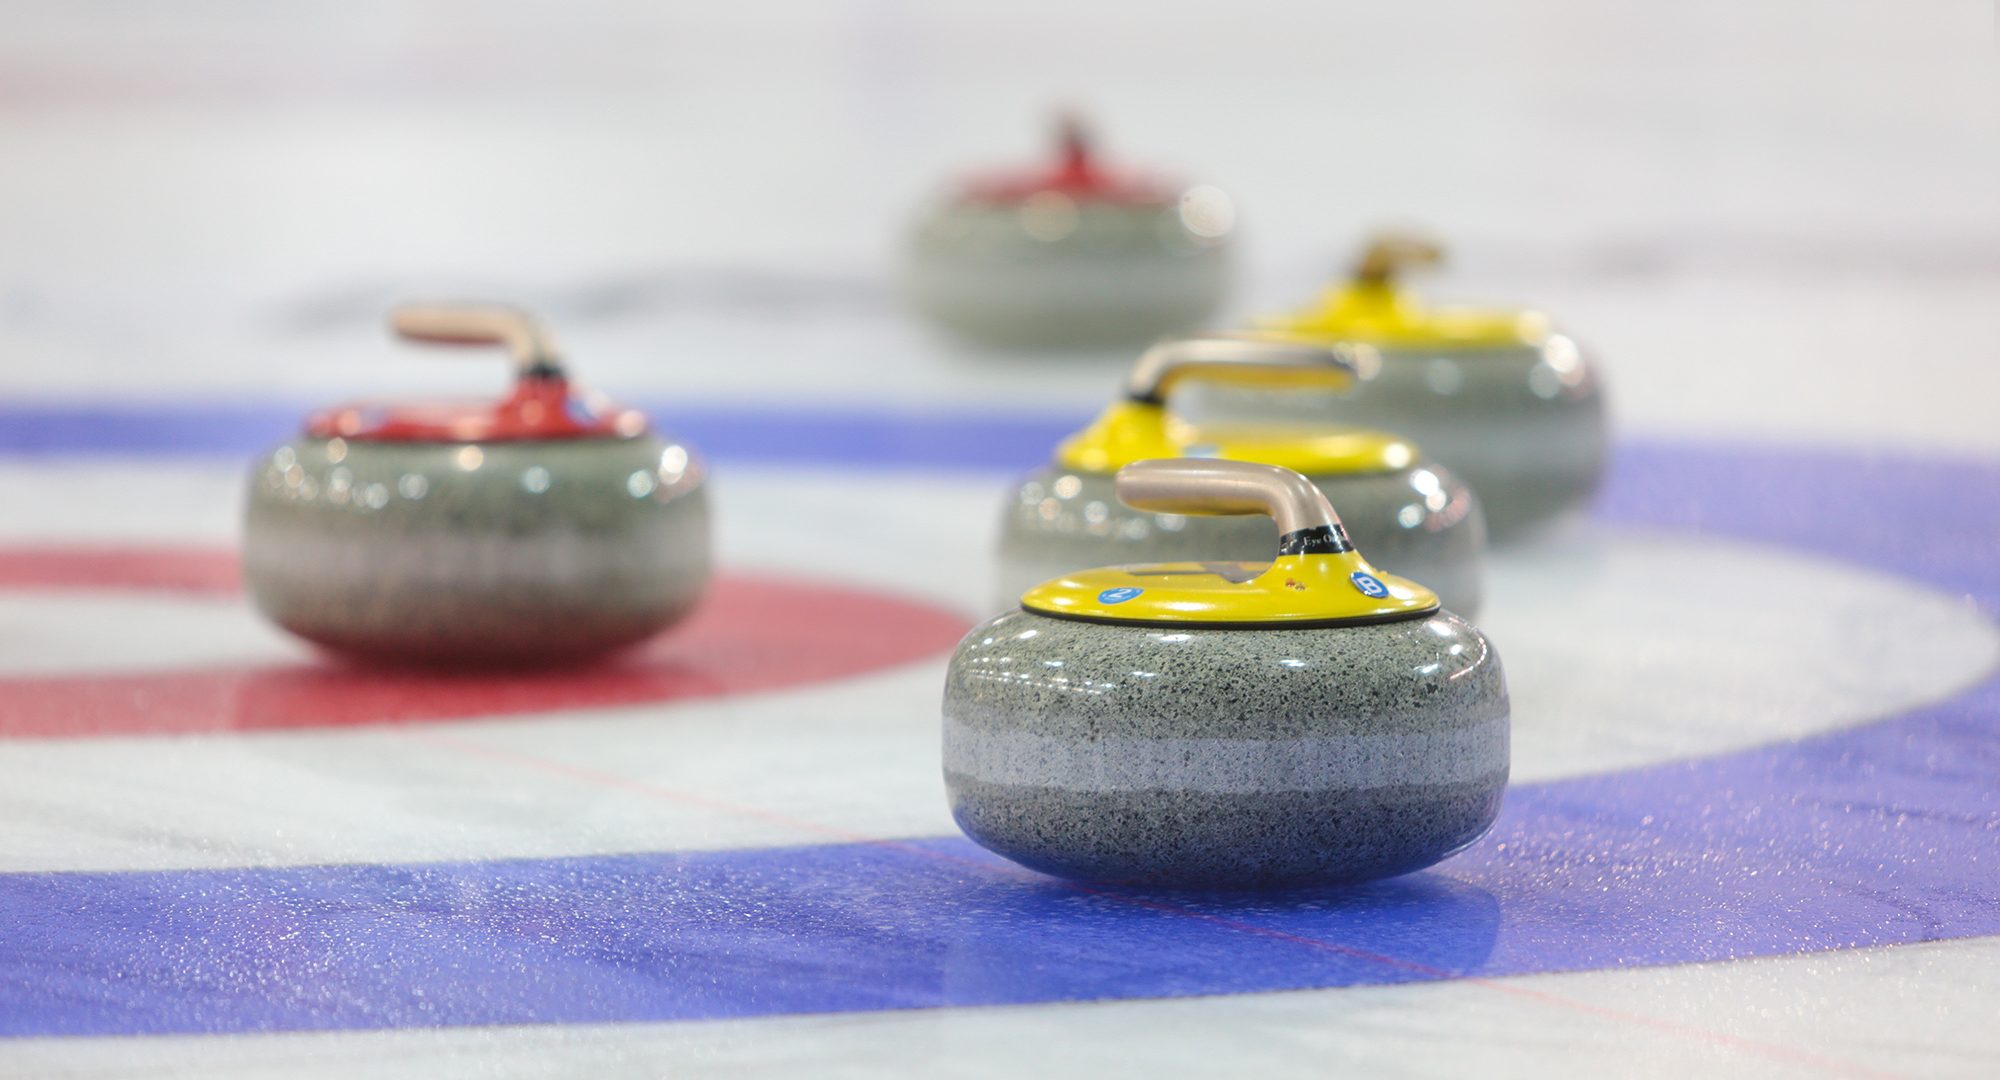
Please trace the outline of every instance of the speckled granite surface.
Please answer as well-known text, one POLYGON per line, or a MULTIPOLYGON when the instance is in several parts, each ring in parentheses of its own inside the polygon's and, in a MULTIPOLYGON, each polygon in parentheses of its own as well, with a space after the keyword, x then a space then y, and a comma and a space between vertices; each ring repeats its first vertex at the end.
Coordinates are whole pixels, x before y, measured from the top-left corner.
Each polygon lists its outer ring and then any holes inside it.
POLYGON ((1051 874, 1091 880, 1133 880, 1202 888, 1266 888, 1378 878, 1428 866, 1477 838, 1496 816, 1508 773, 1508 700, 1499 657, 1479 631, 1450 613, 1379 625, 1296 630, 1208 630, 1088 623, 1016 610, 973 630, 953 657, 944 694, 944 770, 954 816, 970 837, 996 852, 1051 874))
POLYGON ((301 438, 259 459, 249 483, 243 570, 254 601, 266 615, 295 634, 338 651, 401 661, 486 663, 553 662, 601 654, 641 640, 676 621, 693 607, 709 577, 709 518, 702 465, 677 444, 648 438, 454 445, 365 443, 301 438))

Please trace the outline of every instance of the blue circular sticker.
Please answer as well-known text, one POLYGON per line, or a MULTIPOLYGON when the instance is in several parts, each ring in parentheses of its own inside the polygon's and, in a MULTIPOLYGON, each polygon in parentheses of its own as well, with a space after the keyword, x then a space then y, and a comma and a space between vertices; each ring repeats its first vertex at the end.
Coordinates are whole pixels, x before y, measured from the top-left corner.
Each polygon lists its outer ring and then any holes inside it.
POLYGON ((1119 604, 1130 600, 1142 594, 1144 589, 1135 587, 1115 587, 1101 591, 1098 595, 1098 601, 1107 604, 1119 604))
POLYGON ((1389 596, 1389 589, 1385 584, 1375 577, 1365 572, 1357 571, 1351 574, 1351 581, 1356 589, 1363 594, 1372 598, 1383 598, 1389 596))

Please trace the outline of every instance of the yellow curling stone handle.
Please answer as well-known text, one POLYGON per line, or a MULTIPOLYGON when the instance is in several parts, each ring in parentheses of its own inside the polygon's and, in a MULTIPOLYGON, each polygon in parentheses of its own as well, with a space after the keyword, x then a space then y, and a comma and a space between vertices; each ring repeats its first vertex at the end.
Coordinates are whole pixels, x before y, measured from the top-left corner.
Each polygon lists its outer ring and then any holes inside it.
POLYGON ((1062 442, 1054 459, 1061 468, 1107 473, 1138 460, 1188 455, 1258 461, 1313 474, 1385 471, 1406 467, 1417 459, 1415 447, 1390 435, 1356 428, 1196 428, 1173 415, 1167 405, 1176 388, 1193 381, 1271 390, 1346 389, 1355 384, 1366 347, 1275 336, 1232 334, 1171 339, 1155 345, 1139 357, 1128 375, 1122 399, 1108 406, 1091 425, 1062 442))
POLYGON ((1275 557, 1269 564, 1219 561, 1138 565, 1087 570, 1044 583, 1023 595, 1022 606, 1030 611, 1093 621, 1155 625, 1199 624, 1214 627, 1288 628, 1385 622, 1420 617, 1440 608, 1434 592, 1411 581, 1377 571, 1355 550, 1326 496, 1303 476, 1291 470, 1249 462, 1178 458, 1141 461, 1122 468, 1116 476, 1116 494, 1130 507, 1155 513, 1193 515, 1270 515, 1280 533, 1275 557))
POLYGON ((1399 283, 1407 269, 1441 264, 1446 251, 1439 242, 1414 234, 1390 232, 1373 237, 1356 261, 1348 281, 1325 290, 1317 306, 1294 315, 1261 320, 1264 329, 1310 339, 1410 348, 1494 348, 1538 344, 1550 334, 1549 319, 1538 311, 1427 308, 1399 283))

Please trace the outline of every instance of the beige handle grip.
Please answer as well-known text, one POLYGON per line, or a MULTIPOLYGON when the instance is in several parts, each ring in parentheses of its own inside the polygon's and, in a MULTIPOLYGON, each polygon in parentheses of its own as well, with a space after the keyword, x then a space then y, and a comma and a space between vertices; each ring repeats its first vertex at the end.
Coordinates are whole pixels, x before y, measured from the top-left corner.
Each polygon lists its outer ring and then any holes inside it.
POLYGON ((560 375, 561 367, 555 343, 537 320, 523 310, 503 305, 441 304, 403 304, 392 311, 389 322, 398 335, 408 340, 439 344, 497 344, 506 347, 524 377, 560 375))
POLYGON ((1308 529, 1345 537, 1339 518, 1325 495, 1304 476, 1289 469, 1249 462, 1216 459, 1180 458, 1143 460, 1126 466, 1115 475, 1115 490, 1118 498, 1129 506, 1147 512, 1192 515, 1269 515, 1283 538, 1308 529))
POLYGON ((1245 384, 1275 384, 1287 387, 1347 388, 1357 379, 1358 365, 1351 347, 1340 344, 1329 345, 1282 338, 1218 334, 1161 341, 1142 354, 1128 374, 1125 393, 1130 401, 1154 404, 1164 403, 1178 383, 1190 379, 1245 384))
POLYGON ((1413 233, 1387 232, 1376 235, 1371 239, 1356 262, 1352 273, 1355 281, 1362 284, 1379 285, 1392 284, 1405 267, 1435 265, 1444 259, 1444 247, 1435 240, 1413 233))

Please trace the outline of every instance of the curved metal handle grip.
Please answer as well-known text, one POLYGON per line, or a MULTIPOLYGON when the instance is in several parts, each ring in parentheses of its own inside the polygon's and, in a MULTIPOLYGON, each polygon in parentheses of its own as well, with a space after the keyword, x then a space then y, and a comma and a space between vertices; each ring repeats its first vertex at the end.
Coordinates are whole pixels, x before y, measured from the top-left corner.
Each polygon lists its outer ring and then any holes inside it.
POLYGON ((1151 347, 1136 361, 1128 376, 1125 393, 1130 401, 1161 405, 1180 381, 1192 379, 1222 382, 1344 389, 1358 379, 1358 366, 1352 350, 1347 345, 1311 343, 1302 340, 1238 335, 1215 335, 1164 340, 1151 347))
POLYGON ((535 318, 521 309, 493 304, 405 304, 391 311, 390 324, 397 334, 408 340, 438 344, 496 344, 504 346, 515 361, 521 375, 548 377, 562 374, 556 344, 535 318))
POLYGON ((1357 283, 1376 285, 1391 285, 1405 267, 1434 265, 1444 260, 1444 248, 1438 241, 1412 233, 1384 232, 1371 239, 1355 263, 1353 277, 1357 283))
POLYGON ((1284 468, 1242 461, 1191 458, 1145 460, 1127 465, 1115 475, 1115 492, 1123 503, 1146 512, 1192 515, 1267 515, 1274 519, 1281 537, 1288 537, 1307 529, 1345 537, 1337 514, 1323 493, 1301 474, 1284 468))

